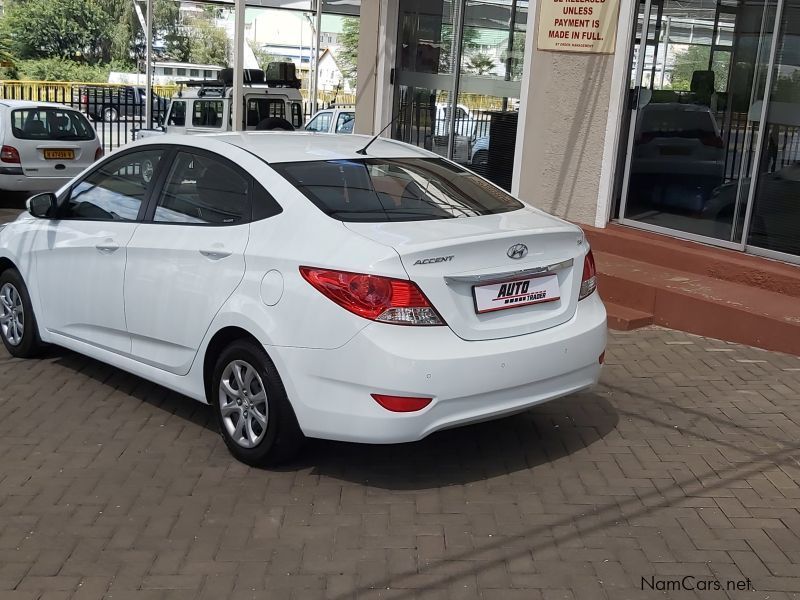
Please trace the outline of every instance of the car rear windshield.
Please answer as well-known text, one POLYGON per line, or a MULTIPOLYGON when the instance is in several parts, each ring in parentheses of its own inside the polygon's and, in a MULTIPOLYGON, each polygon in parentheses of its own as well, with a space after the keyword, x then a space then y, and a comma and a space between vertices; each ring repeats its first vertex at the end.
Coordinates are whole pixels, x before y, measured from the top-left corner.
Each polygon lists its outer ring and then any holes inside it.
POLYGON ((367 158, 356 160, 336 160, 270 164, 273 168, 300 190, 310 201, 332 218, 350 222, 382 222, 444 219, 487 215, 507 212, 523 208, 522 204, 509 195, 473 173, 441 159, 409 158, 385 159, 367 158))
POLYGON ((52 107, 38 107, 27 109, 19 109, 11 111, 12 128, 13 136, 19 139, 38 140, 87 141, 95 139, 95 132, 85 117, 77 111, 52 107))

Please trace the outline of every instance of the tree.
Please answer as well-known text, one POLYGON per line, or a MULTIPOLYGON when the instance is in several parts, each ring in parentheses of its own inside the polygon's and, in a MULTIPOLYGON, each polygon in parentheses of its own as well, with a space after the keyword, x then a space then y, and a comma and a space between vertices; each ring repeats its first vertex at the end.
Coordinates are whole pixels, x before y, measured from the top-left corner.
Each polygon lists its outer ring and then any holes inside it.
MULTIPOLYGON (((675 61, 671 76, 671 89, 681 91, 690 91, 692 78, 695 71, 708 71, 710 47, 701 45, 690 45, 686 50, 675 53, 675 61)), ((727 88, 729 70, 727 60, 715 60, 711 66, 715 74, 715 90, 726 90, 727 88)))
POLYGON ((359 19, 355 17, 345 17, 343 20, 341 37, 339 37, 340 45, 341 46, 335 57, 337 64, 345 79, 352 88, 355 88, 357 84, 357 63, 359 39, 360 25, 359 19))
POLYGON ((226 66, 229 64, 230 46, 230 41, 225 30, 217 26, 210 20, 203 18, 195 18, 187 25, 188 35, 189 61, 196 63, 226 66))
POLYGON ((487 75, 495 66, 495 62, 493 58, 485 53, 478 52, 469 56, 466 61, 465 68, 466 72, 478 75, 487 75))
POLYGON ((259 66, 262 70, 266 70, 268 64, 272 62, 278 62, 282 60, 281 58, 274 55, 253 43, 248 42, 259 66))
POLYGON ((101 50, 103 40, 111 26, 107 15, 96 0, 15 0, 7 5, 2 24, 5 34, 9 36, 11 43, 10 51, 20 58, 50 58, 55 57, 89 63, 97 62, 103 58, 101 50))
POLYGON ((509 72, 507 79, 516 81, 522 78, 524 63, 525 37, 525 33, 520 31, 515 31, 514 34, 511 52, 506 49, 503 53, 503 64, 509 72), (510 63, 510 69, 508 68, 510 63))

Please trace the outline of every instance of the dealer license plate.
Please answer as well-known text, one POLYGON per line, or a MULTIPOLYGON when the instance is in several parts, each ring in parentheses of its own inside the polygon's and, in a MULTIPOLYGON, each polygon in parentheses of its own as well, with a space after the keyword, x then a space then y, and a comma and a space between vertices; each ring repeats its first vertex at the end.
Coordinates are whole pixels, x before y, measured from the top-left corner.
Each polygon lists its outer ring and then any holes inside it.
POLYGON ((558 276, 554 274, 500 283, 496 283, 478 286, 474 286, 473 290, 476 312, 482 313, 553 301, 560 299, 558 276))
POLYGON ((74 150, 70 149, 45 149, 43 152, 45 159, 52 160, 74 160, 74 150))

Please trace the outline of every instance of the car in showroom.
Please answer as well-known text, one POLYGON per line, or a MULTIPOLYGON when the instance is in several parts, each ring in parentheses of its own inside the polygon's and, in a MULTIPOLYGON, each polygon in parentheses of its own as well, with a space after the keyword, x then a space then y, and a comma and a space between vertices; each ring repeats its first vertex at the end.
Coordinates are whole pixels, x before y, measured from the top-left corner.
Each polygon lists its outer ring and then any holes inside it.
POLYGON ((507 415, 594 385, 600 374, 606 341, 606 311, 597 293, 594 260, 581 229, 523 203, 477 175, 430 152, 395 141, 356 135, 249 132, 206 136, 169 135, 136 142, 105 158, 54 194, 40 194, 28 200, 28 211, 0 231, 0 338, 13 357, 34 357, 45 344, 57 344, 102 361, 213 406, 225 444, 238 459, 253 465, 277 463, 291 456, 306 436, 370 444, 416 441, 438 430, 507 415))
POLYGON ((101 144, 94 129, 85 116, 78 111, 60 104, 15 100, 0 100, 0 190, 15 191, 55 191, 103 155, 101 144))

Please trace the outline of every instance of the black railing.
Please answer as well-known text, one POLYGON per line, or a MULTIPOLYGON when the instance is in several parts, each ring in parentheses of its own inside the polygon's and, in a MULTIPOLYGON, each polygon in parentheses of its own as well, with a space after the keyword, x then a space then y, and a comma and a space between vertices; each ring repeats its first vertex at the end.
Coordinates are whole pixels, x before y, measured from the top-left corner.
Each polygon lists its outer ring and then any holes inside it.
MULTIPOLYGON (((51 102, 65 105, 81 111, 92 121, 103 148, 107 153, 134 140, 134 130, 156 127, 165 116, 169 103, 168 99, 154 95, 152 116, 153 122, 149 127, 146 123, 144 95, 139 88, 131 86, 112 86, 76 84, 70 88, 60 87, 48 88, 44 87, 32 88, 23 97, 21 88, 13 85, 2 85, 2 99, 22 99, 38 102, 51 102)), ((307 101, 303 103, 304 122, 310 118, 311 103, 307 101)), ((328 107, 320 104, 319 109, 328 107)))

